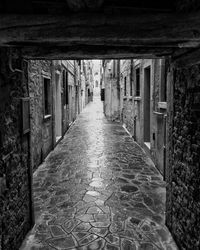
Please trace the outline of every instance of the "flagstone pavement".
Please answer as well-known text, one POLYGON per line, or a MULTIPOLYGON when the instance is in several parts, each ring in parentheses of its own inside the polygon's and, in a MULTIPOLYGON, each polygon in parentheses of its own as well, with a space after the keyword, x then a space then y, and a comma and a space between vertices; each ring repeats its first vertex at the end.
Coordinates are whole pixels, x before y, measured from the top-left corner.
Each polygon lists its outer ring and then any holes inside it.
POLYGON ((127 133, 120 123, 107 121, 103 114, 103 107, 101 101, 97 99, 86 107, 58 145, 50 154, 45 161, 35 172, 33 178, 34 203, 35 211, 35 225, 21 246, 20 250, 49 250, 54 249, 65 250, 69 249, 88 250, 102 249, 109 250, 155 250, 159 249, 172 250, 177 248, 165 224, 165 183, 160 174, 151 161, 139 146, 127 133))

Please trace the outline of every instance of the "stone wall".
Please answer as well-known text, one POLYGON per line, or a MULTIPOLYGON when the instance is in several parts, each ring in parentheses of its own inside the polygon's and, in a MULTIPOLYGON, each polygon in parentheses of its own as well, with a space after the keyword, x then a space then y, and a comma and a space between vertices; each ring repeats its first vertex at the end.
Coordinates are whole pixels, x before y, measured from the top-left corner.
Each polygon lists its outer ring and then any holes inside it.
POLYGON ((175 65, 172 71, 172 83, 174 87, 173 91, 174 97, 174 103, 171 111, 170 112, 171 116, 169 131, 169 157, 167 183, 168 181, 167 192, 167 205, 166 209, 167 213, 166 222, 181 250, 194 250, 200 248, 200 240, 199 236, 200 228, 200 157, 199 159, 200 151, 200 65, 196 65, 185 67, 175 65))
MULTIPOLYGON (((51 115, 48 119, 44 119, 44 115, 43 84, 43 77, 47 77, 47 78, 51 79, 51 61, 39 60, 29 60, 29 83, 30 103, 31 125, 31 142, 32 162, 33 170, 35 170, 48 154, 52 148, 52 117, 53 119, 52 112, 52 106, 51 109, 51 115)), ((51 100, 52 98, 52 86, 51 88, 51 100)))
POLYGON ((29 143, 29 133, 23 134, 22 131, 22 115, 21 102, 23 97, 28 97, 27 63, 21 59, 19 51, 11 51, 11 53, 6 49, 1 48, 0 51, 0 127, 1 134, 0 139, 0 190, 0 215, 1 217, 0 232, 2 239, 1 246, 3 250, 14 250, 18 249, 27 232, 31 227, 31 217, 30 186, 30 172, 29 143), (21 72, 11 70, 16 69, 24 70, 21 72), (10 58, 10 68, 9 65, 9 56, 10 58))

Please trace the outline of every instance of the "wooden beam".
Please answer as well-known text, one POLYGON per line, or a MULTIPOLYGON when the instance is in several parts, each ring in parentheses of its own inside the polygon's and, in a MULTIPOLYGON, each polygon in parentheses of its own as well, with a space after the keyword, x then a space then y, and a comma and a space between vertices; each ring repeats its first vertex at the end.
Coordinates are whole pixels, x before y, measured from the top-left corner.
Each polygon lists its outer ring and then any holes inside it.
MULTIPOLYGON (((145 55, 145 47, 148 54, 155 54, 155 48, 163 48, 164 54, 166 48, 176 49, 185 47, 194 48, 199 47, 200 43, 200 12, 195 13, 181 14, 174 13, 134 14, 119 15, 115 14, 111 15, 107 13, 89 13, 71 14, 67 16, 35 15, 0 15, 0 46, 16 46, 31 47, 50 46, 54 45, 60 48, 73 46, 81 46, 82 50, 87 49, 88 45, 95 46, 98 53, 98 46, 104 46, 104 48, 111 46, 129 46, 137 48, 142 48, 145 55)), ((104 53, 103 50, 99 49, 100 53, 104 53)))
POLYGON ((115 58, 119 59, 132 58, 159 58, 170 55, 173 51, 168 48, 160 48, 152 47, 146 48, 138 47, 138 48, 127 46, 108 46, 90 45, 84 46, 86 45, 70 46, 69 47, 63 46, 58 46, 54 46, 36 47, 22 47, 22 53, 26 59, 32 59, 88 59, 111 59, 115 58))
POLYGON ((125 43, 129 42, 130 44, 133 42, 139 45, 142 40, 145 44, 152 43, 158 43, 158 42, 167 44, 171 42, 176 42, 178 44, 182 42, 196 41, 200 41, 200 12, 189 14, 170 14, 164 13, 160 14, 130 15, 108 15, 99 13, 93 14, 73 14, 69 16, 33 15, 0 15, 0 45, 5 45, 10 43, 29 42, 35 43, 46 42, 65 42, 73 44, 74 42, 81 43, 83 42, 88 43, 89 41, 97 43, 106 44, 107 42, 120 41, 125 43))

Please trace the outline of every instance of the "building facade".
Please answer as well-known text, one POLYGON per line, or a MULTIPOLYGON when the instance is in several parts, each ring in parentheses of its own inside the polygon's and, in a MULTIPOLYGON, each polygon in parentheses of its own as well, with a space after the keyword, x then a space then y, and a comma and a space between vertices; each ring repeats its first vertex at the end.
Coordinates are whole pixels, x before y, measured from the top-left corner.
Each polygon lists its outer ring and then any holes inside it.
POLYGON ((31 151, 33 169, 35 170, 64 135, 70 126, 75 120, 78 114, 81 112, 85 105, 84 99, 82 101, 81 89, 86 87, 84 81, 82 87, 81 82, 81 67, 80 61, 66 60, 55 60, 51 61, 39 60, 31 60, 29 63, 29 71, 28 75, 29 81, 30 109, 31 151))
POLYGON ((117 117, 124 124, 131 135, 146 151, 150 155, 160 172, 165 176, 166 156, 166 126, 167 92, 166 82, 167 70, 166 60, 160 59, 151 59, 135 60, 131 59, 129 60, 120 60, 119 62, 116 60, 105 61, 103 66, 104 72, 105 97, 104 106, 105 115, 113 120, 117 117))
POLYGON ((166 72, 165 61, 161 59, 153 59, 149 60, 134 60, 132 65, 133 75, 132 87, 133 91, 132 102, 132 115, 128 124, 128 129, 135 139, 150 155, 161 174, 165 176, 166 156, 166 121, 167 101, 166 72), (133 130, 129 129, 131 123, 133 130))

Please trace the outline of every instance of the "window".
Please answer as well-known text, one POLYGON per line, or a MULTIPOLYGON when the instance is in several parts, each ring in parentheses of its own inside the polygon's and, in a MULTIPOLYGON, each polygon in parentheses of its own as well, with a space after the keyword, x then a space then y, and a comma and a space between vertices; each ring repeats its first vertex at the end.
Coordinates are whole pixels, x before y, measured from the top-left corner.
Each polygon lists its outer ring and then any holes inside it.
POLYGON ((115 74, 116 68, 116 64, 115 66, 116 61, 114 59, 113 62, 113 77, 117 76, 115 74))
POLYGON ((67 106, 68 102, 68 73, 65 69, 63 72, 63 83, 64 97, 64 106, 66 104, 67 106))
POLYGON ((144 102, 143 106, 144 110, 143 109, 144 119, 144 141, 146 145, 150 148, 150 144, 151 130, 151 111, 150 106, 151 102, 150 98, 151 94, 151 69, 150 67, 146 67, 145 69, 144 67, 144 98, 143 102, 144 102))
POLYGON ((46 78, 43 78, 44 90, 44 115, 47 116, 45 115, 50 115, 51 113, 51 107, 50 92, 50 79, 46 78))
POLYGON ((124 76, 124 96, 126 96, 127 88, 126 76, 125 78, 124 76))
POLYGON ((140 96, 140 68, 137 68, 136 71, 136 83, 135 96, 140 96))
POLYGON ((132 96, 132 82, 130 77, 130 96, 132 96))
POLYGON ((96 83, 96 87, 98 87, 98 81, 96 79, 95 85, 96 83))

